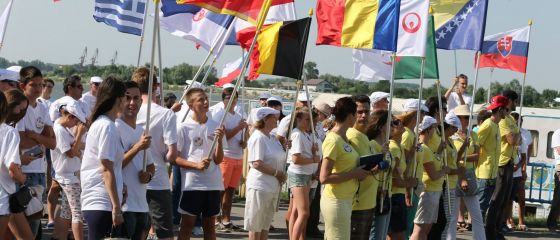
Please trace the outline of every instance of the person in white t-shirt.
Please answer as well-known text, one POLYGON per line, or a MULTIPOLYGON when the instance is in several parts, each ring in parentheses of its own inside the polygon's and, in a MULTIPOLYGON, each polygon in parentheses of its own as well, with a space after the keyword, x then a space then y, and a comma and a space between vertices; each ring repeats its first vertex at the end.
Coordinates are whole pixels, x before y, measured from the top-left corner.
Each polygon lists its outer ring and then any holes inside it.
MULTIPOLYGON (((276 130, 276 136, 279 141, 284 145, 286 142, 286 138, 288 137, 290 120, 291 120, 291 114, 290 114, 281 119, 276 130)), ((305 92, 299 94, 294 108, 293 111, 294 111, 299 107, 309 107, 308 103, 313 99, 310 95, 309 98, 305 92)))
POLYGON ((227 141, 227 146, 224 147, 224 157, 220 166, 225 190, 221 197, 221 203, 222 215, 217 220, 217 226, 218 228, 236 231, 243 229, 237 226, 232 223, 230 218, 231 214, 231 210, 234 192, 240 182, 243 170, 243 149, 247 145, 244 141, 244 132, 247 128, 247 124, 240 114, 234 111, 234 107, 237 103, 237 95, 232 99, 233 88, 225 88, 222 92, 222 101, 225 106, 230 100, 233 101, 232 106, 227 112, 223 109, 213 114, 212 119, 216 122, 220 122, 222 117, 227 114, 224 122, 225 134, 227 141))
POLYGON ((4 92, 11 89, 17 89, 19 84, 19 71, 14 71, 7 69, 0 69, 0 91, 4 92))
POLYGON ((447 111, 452 111, 456 107, 460 105, 470 105, 472 102, 472 97, 466 93, 468 85, 468 78, 465 74, 461 74, 455 78, 453 84, 447 91, 444 96, 447 100, 447 111))
POLYGON ((127 189, 127 200, 123 207, 124 228, 128 238, 133 239, 146 239, 148 235, 148 231, 150 227, 149 214, 149 207, 146 198, 147 185, 153 176, 155 169, 151 155, 148 153, 146 161, 146 171, 143 170, 144 162, 144 150, 148 149, 151 143, 151 137, 146 135, 144 129, 136 124, 137 120, 137 115, 141 106, 142 102, 141 94, 137 83, 129 81, 125 82, 126 90, 126 102, 121 111, 120 117, 116 120, 115 124, 120 134, 124 146, 125 152, 123 162, 123 179, 127 189))
POLYGON ((181 225, 179 233, 179 239, 186 239, 190 238, 197 217, 202 215, 202 222, 204 234, 204 239, 216 239, 216 230, 214 225, 216 221, 216 217, 220 211, 220 191, 224 191, 224 186, 221 180, 221 172, 218 166, 222 161, 224 156, 222 140, 225 132, 223 128, 218 126, 218 123, 209 118, 207 114, 209 106, 208 97, 202 89, 196 88, 189 90, 186 94, 186 99, 189 107, 194 115, 187 117, 186 121, 181 124, 178 130, 178 137, 177 146, 179 151, 179 155, 173 163, 181 167, 182 189, 182 195, 178 210, 182 215, 181 225), (211 153, 213 141, 216 141, 216 149, 211 153))
POLYGON ((49 109, 52 102, 51 99, 51 95, 55 85, 55 83, 52 79, 46 78, 44 78, 42 88, 42 93, 38 100, 39 101, 43 103, 47 106, 47 109, 49 109))
MULTIPOLYGON (((57 146, 52 126, 54 125, 48 116, 48 111, 45 105, 38 102, 37 100, 40 96, 42 92, 43 77, 39 69, 33 66, 29 66, 21 69, 20 74, 20 87, 23 91, 24 95, 28 98, 29 104, 24 118, 16 124, 16 128, 20 133, 20 149, 23 153, 30 152, 39 152, 42 157, 27 163, 23 158, 22 160, 22 170, 27 176, 26 186, 31 187, 36 187, 44 189, 46 186, 46 163, 44 157, 45 148, 53 149, 57 146)), ((40 219, 29 221, 32 233, 36 235, 40 226, 40 219)))
POLYGON ((289 149, 288 160, 290 164, 288 168, 288 187, 291 190, 293 206, 289 220, 289 234, 291 238, 298 239, 303 239, 307 220, 309 215, 310 197, 310 190, 313 176, 317 171, 318 164, 320 160, 320 155, 318 152, 318 144, 313 142, 314 139, 311 132, 312 123, 308 108, 304 107, 295 111, 295 126, 290 137, 291 143, 291 148, 289 149))
POLYGON ((12 110, 8 106, 8 102, 4 94, 0 90, 0 135, 3 139, 0 143, 0 236, 4 236, 6 230, 8 225, 9 219, 12 214, 9 205, 9 196, 16 192, 16 182, 22 184, 25 180, 26 176, 21 171, 21 165, 20 156, 18 151, 20 140, 18 132, 12 127, 6 124, 7 117, 12 110))
MULTIPOLYGON (((150 111, 150 124, 148 134, 151 138, 152 142, 150 146, 149 151, 153 159, 155 170, 152 180, 148 183, 147 192, 147 199, 150 210, 151 223, 156 235, 158 239, 170 239, 174 237, 173 228, 173 217, 172 200, 168 170, 168 163, 177 157, 177 118, 173 111, 161 106, 156 103, 155 98, 151 100, 150 111)), ((144 67, 137 68, 132 76, 132 80, 138 84, 142 97, 142 104, 137 116, 137 125, 146 129, 146 125, 147 115, 150 71, 144 67)), ((153 83, 152 96, 155 96, 155 92, 158 85, 155 74, 153 76, 153 83)))
POLYGON ((118 130, 115 125, 115 120, 125 101, 125 87, 124 83, 109 76, 100 86, 98 94, 98 103, 91 116, 91 123, 86 141, 80 172, 82 213, 88 226, 88 239, 102 239, 109 236, 113 226, 119 227, 123 222, 122 204, 124 200, 123 187, 122 166, 124 154, 124 147, 118 130))
POLYGON ((84 146, 81 140, 87 131, 85 114, 78 105, 76 100, 62 107, 61 116, 55 123, 53 127, 57 143, 55 149, 51 152, 53 157, 52 161, 54 173, 54 178, 64 192, 60 215, 55 220, 55 229, 53 235, 58 239, 64 239, 67 235, 68 229, 70 225, 75 239, 83 239, 83 219, 81 209, 81 203, 80 199, 81 191, 79 175, 81 164, 81 157, 84 146))
POLYGON ((249 138, 247 147, 248 151, 248 161, 250 168, 247 178, 246 185, 247 186, 244 219, 244 229, 249 231, 249 239, 254 240, 263 239, 267 239, 269 228, 274 216, 281 184, 286 181, 286 175, 283 171, 285 163, 285 152, 279 141, 270 133, 272 129, 276 128, 280 111, 267 107, 261 107, 255 114, 255 118, 254 131, 249 138))
POLYGON ((82 101, 89 112, 91 112, 95 106, 97 93, 99 86, 103 81, 102 77, 94 76, 90 78, 90 83, 89 81, 90 87, 90 91, 87 92, 82 95, 80 100, 82 101))

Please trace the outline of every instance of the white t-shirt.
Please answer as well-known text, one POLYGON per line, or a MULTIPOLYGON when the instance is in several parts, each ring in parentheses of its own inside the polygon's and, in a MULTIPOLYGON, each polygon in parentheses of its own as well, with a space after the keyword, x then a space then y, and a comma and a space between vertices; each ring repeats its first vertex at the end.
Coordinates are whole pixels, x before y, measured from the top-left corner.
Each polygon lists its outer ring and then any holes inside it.
POLYGON ((96 100, 96 96, 93 96, 91 93, 91 91, 87 91, 89 92, 84 93, 81 98, 80 101, 84 103, 84 105, 89 111, 89 112, 93 111, 94 106, 95 108, 96 100))
MULTIPOLYGON (((521 144, 519 147, 519 156, 516 160, 516 165, 521 159, 521 154, 527 154, 528 152, 529 145, 533 142, 532 137, 531 132, 523 128, 521 128, 521 137, 522 139, 521 144)), ((513 177, 521 177, 522 175, 521 171, 521 167, 519 167, 518 170, 513 173, 513 177)))
MULTIPOLYGON (((180 125, 178 132, 178 140, 177 147, 181 157, 195 163, 199 163, 208 156, 214 137, 214 132, 217 127, 218 129, 218 124, 208 117, 207 123, 201 124, 189 117, 180 125)), ((203 170, 185 169, 181 168, 181 179, 182 191, 203 190, 201 191, 219 190, 223 191, 224 189, 220 167, 219 168, 212 159, 207 169, 203 170)))
MULTIPOLYGON (((239 131, 236 135, 231 138, 227 140, 227 146, 224 146, 224 156, 230 158, 235 159, 242 160, 243 156, 243 150, 240 144, 242 139, 242 131, 239 131)), ((239 114, 234 112, 234 114, 228 112, 228 113, 225 119, 224 126, 225 124, 225 129, 230 130, 238 126, 239 122, 242 120, 242 116, 239 114)), ((223 116, 225 111, 223 109, 213 114, 212 118, 214 122, 218 124, 223 116)))
POLYGON ((20 141, 19 134, 16 129, 4 123, 0 124, 0 136, 2 136, 2 141, 0 141, 0 187, 7 193, 11 194, 16 191, 16 187, 14 181, 9 174, 9 166, 13 163, 20 165, 21 164, 19 151, 18 150, 20 141))
POLYGON ((281 119, 276 129, 276 135, 284 137, 287 137, 289 129, 289 125, 291 120, 291 114, 288 115, 281 119))
POLYGON ((113 162, 114 166, 114 173, 116 182, 117 194, 119 198, 119 202, 122 202, 123 196, 123 192, 122 163, 124 155, 124 149, 119 132, 114 123, 108 116, 101 115, 93 123, 90 127, 82 161, 80 178, 82 191, 81 196, 82 210, 89 210, 112 211, 112 205, 103 178, 101 160, 105 159, 113 162))
MULTIPOLYGON (((137 173, 143 170, 143 161, 144 151, 139 151, 134 157, 129 164, 123 168, 123 180, 127 187, 128 196, 125 204, 123 207, 123 212, 149 212, 149 208, 146 197, 147 184, 141 184, 137 173)), ((121 119, 116 119, 115 124, 121 137, 124 147, 125 152, 129 151, 140 139, 144 131, 143 127, 137 126, 133 128, 121 119)), ((148 152, 147 165, 153 164, 153 160, 148 152)))
MULTIPOLYGON (((224 105, 223 101, 221 101, 209 107, 209 111, 213 117, 213 115, 214 115, 225 108, 225 103, 224 105)), ((234 112, 235 112, 240 115, 243 116, 244 114, 241 107, 238 102, 238 104, 234 107, 234 112)))
POLYGON ((50 109, 50 106, 52 103, 50 99, 44 99, 43 97, 39 97, 38 99, 37 97, 37 101, 43 104, 48 108, 46 109, 50 109))
POLYGON ((77 173, 79 173, 81 165, 81 161, 79 157, 69 158, 65 153, 71 149, 75 141, 75 137, 71 131, 68 128, 64 127, 57 122, 56 122, 53 127, 56 139, 56 148, 51 152, 53 169, 55 172, 55 180, 62 184, 68 184, 79 183, 79 177, 77 173))
MULTIPOLYGON (((265 135, 259 130, 255 130, 250 137, 248 142, 247 149, 249 150, 248 155, 248 161, 250 164, 258 160, 263 161, 263 163, 279 171, 282 171, 285 164, 285 153, 279 141, 272 135, 265 135)), ((251 167, 247 176, 247 181, 246 183, 248 188, 254 189, 266 192, 272 192, 276 193, 280 190, 280 186, 277 180, 274 176, 263 173, 251 167)))
MULTIPOLYGON (((148 185, 148 190, 169 190, 170 186, 166 156, 168 150, 167 145, 177 144, 177 126, 175 114, 169 109, 160 106, 152 102, 151 109, 151 119, 149 131, 149 135, 152 137, 151 144, 149 149, 155 166, 155 173, 152 180, 148 185)), ((145 129, 147 110, 147 104, 142 104, 142 105, 137 116, 137 125, 145 129)))
POLYGON ((302 132, 298 129, 294 128, 290 137, 292 142, 291 147, 289 150, 288 161, 290 164, 287 171, 298 174, 313 175, 316 171, 319 163, 314 163, 302 165, 298 164, 294 164, 292 160, 294 154, 300 154, 304 158, 312 158, 312 152, 311 150, 312 146, 312 134, 302 132))
MULTIPOLYGON (((452 92, 447 100, 447 111, 450 111, 461 104, 458 94, 456 92, 452 92)), ((463 99, 466 105, 470 105, 472 101, 472 97, 466 93, 462 95, 463 97, 463 99)))
MULTIPOLYGON (((26 131, 32 131, 38 134, 41 134, 45 126, 53 126, 53 122, 49 119, 48 115, 48 111, 45 105, 37 102, 36 107, 29 105, 27 109, 26 114, 16 125, 16 129, 21 132, 26 131)), ((34 160, 27 165, 22 166, 22 171, 25 173, 46 173, 46 164, 45 157, 34 160)), ((34 147, 26 149, 22 149, 22 153, 24 153, 34 147)), ((44 152, 45 148, 42 146, 44 152)))
POLYGON ((77 100, 69 96, 64 96, 60 98, 51 103, 49 108, 48 111, 48 115, 53 122, 60 117, 60 108, 62 105, 66 105, 72 102, 76 101, 78 106, 81 108, 86 115, 86 118, 89 118, 92 110, 87 106, 86 107, 86 103, 80 100, 77 100))
POLYGON ((554 154, 555 164, 560 164, 560 156, 556 151, 554 148, 560 146, 560 129, 559 129, 555 131, 551 137, 551 143, 550 147, 552 148, 553 154, 554 154))

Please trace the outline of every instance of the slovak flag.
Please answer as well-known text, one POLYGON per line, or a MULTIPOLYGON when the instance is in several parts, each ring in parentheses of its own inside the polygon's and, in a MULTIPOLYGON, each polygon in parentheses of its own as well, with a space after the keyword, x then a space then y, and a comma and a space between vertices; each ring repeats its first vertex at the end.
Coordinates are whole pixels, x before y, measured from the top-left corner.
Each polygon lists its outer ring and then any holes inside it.
POLYGON ((234 79, 238 77, 241 72, 242 65, 243 61, 243 57, 238 59, 232 62, 226 63, 221 75, 217 82, 216 81, 215 85, 220 87, 224 85, 224 84, 231 83, 234 79))
POLYGON ((526 74, 529 45, 530 26, 501 33, 500 33, 485 37, 480 57, 479 68, 498 68, 507 69, 526 74))

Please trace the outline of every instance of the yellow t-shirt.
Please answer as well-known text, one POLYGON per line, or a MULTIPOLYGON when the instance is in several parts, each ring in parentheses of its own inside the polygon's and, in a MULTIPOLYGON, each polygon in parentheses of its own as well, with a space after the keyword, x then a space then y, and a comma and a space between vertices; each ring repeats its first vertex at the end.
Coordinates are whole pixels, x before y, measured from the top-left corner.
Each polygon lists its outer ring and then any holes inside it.
MULTIPOLYGON (((329 131, 322 146, 324 158, 328 158, 335 162, 331 173, 338 173, 349 172, 357 167, 359 155, 349 143, 345 142, 343 138, 337 134, 329 131)), ((350 180, 336 184, 325 184, 324 195, 332 198, 343 199, 352 199, 356 193, 358 188, 358 179, 352 179, 350 180)))
POLYGON ((402 148, 407 151, 408 151, 413 147, 415 140, 415 134, 412 130, 407 127, 403 127, 405 128, 405 130, 402 135, 401 142, 401 148, 402 148))
POLYGON ((437 151, 441 143, 441 136, 439 130, 439 124, 437 129, 436 127, 436 129, 429 140, 427 146, 431 149, 434 154, 438 152, 437 151))
POLYGON ((373 148, 375 153, 381 153, 383 149, 381 145, 375 140, 371 140, 370 143, 371 144, 373 148))
MULTIPOLYGON (((425 192, 441 192, 442 190, 442 186, 445 179, 446 178, 442 177, 436 180, 431 180, 424 166, 423 170, 422 181, 425 187, 425 192)), ((437 158, 436 157, 431 149, 423 149, 425 158, 423 161, 423 165, 424 165, 431 162, 435 165, 434 166, 435 171, 439 171, 441 170, 443 165, 441 160, 437 158)))
MULTIPOLYGON (((422 144, 421 143, 419 152, 416 155, 416 173, 415 177, 416 177, 418 181, 422 181, 423 173, 424 169, 423 165, 427 159, 427 161, 433 161, 433 153, 426 144, 422 144)), ((412 172, 409 174, 413 175, 414 173, 414 169, 411 169, 412 172)), ((414 168, 414 167, 415 166, 411 167, 414 168)))
MULTIPOLYGON (((447 165, 450 170, 457 170, 457 165, 458 167, 457 160, 457 154, 458 154, 457 150, 453 144, 452 143, 450 138, 448 142, 446 149, 447 155, 447 165)), ((448 175, 449 183, 449 189, 455 189, 457 185, 458 179, 458 175, 456 174, 450 174, 448 175)))
MULTIPOLYGON (((478 138, 478 134, 474 132, 471 132, 471 136, 472 141, 470 141, 469 146, 466 151, 466 154, 469 155, 473 154, 475 150, 475 146, 479 146, 478 138)), ((464 142, 465 141, 455 134, 451 138, 452 141, 457 151, 460 149, 464 142)), ((466 169, 474 169, 474 164, 473 162, 469 162, 465 163, 464 160, 464 156, 463 154, 459 160, 459 164, 466 169)))
MULTIPOLYGON (((379 181, 373 176, 371 175, 366 177, 366 178, 359 182, 359 189, 355 201, 353 201, 353 210, 364 210, 371 209, 375 208, 376 204, 376 198, 379 181)), ((349 128, 346 133, 346 135, 350 143, 357 153, 361 156, 369 155, 379 153, 374 151, 374 147, 371 143, 366 135, 359 131, 353 128, 349 128)))
POLYGON ((506 117, 499 122, 499 126, 501 139, 501 150, 499 160, 499 166, 503 166, 507 164, 512 160, 517 157, 516 145, 509 144, 506 139, 506 135, 511 134, 509 133, 518 134, 520 132, 515 120, 511 115, 507 115, 506 117))
POLYGON ((498 144, 500 139, 500 130, 498 124, 494 123, 490 118, 483 122, 479 128, 478 132, 478 136, 480 147, 480 155, 477 167, 476 168, 476 174, 477 178, 482 179, 495 179, 497 175, 498 169, 498 160, 500 152, 500 144, 498 144))
MULTIPOLYGON (((399 175, 401 179, 404 179, 404 173, 406 169, 406 162, 405 158, 404 151, 401 146, 398 145, 396 141, 392 140, 390 140, 389 145, 389 150, 393 158, 393 161, 397 164, 397 160, 399 165, 395 165, 400 173, 399 174, 399 175)), ((391 194, 405 194, 406 192, 406 188, 396 187, 392 187, 391 190, 391 194)))

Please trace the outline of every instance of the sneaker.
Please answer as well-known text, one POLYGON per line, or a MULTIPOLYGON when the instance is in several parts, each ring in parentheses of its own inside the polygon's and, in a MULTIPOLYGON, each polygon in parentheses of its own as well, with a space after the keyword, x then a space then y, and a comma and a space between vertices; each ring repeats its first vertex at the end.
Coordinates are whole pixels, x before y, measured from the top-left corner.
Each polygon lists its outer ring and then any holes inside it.
POLYGON ((148 235, 147 240, 157 240, 158 239, 155 233, 152 233, 148 235))
POLYGON ((192 235, 195 237, 199 237, 203 236, 203 230, 201 226, 195 226, 192 231, 192 235))
POLYGON ((225 225, 220 222, 216 223, 215 222, 215 226, 216 232, 221 233, 230 233, 230 231, 225 225))
POLYGON ((54 222, 50 222, 52 223, 48 223, 46 226, 46 229, 51 230, 53 230, 55 226, 55 223, 54 222))
POLYGON ((236 225, 235 226, 232 222, 228 222, 230 223, 224 224, 223 225, 225 228, 234 232, 244 232, 246 231, 242 228, 236 225))

